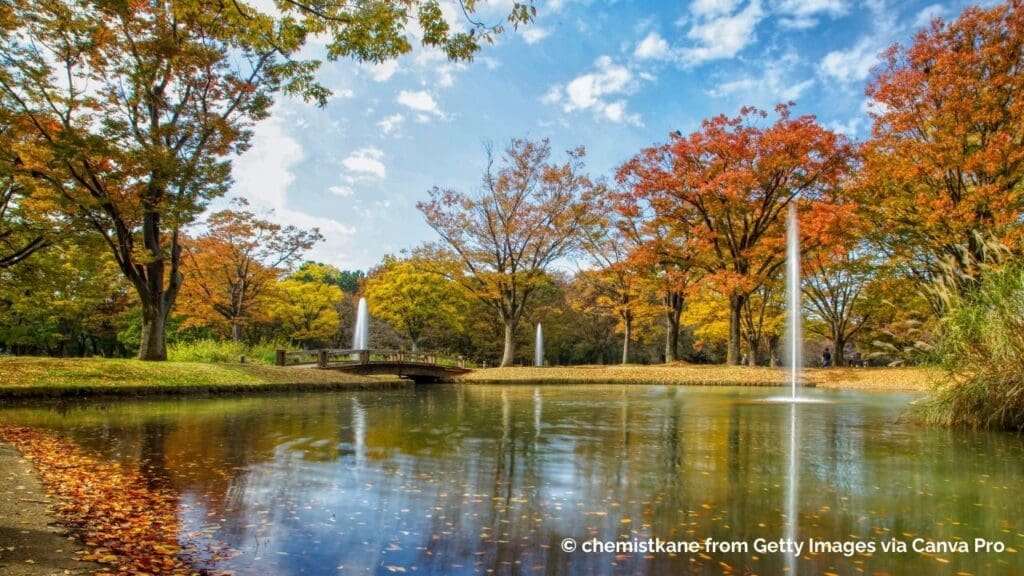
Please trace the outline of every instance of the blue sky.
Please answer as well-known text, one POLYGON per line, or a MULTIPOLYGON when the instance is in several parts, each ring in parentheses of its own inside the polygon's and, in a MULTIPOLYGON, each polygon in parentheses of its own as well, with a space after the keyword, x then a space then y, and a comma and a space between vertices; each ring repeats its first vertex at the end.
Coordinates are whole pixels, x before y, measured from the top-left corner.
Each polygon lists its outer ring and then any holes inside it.
MULTIPOLYGON (((893 0, 697 0, 686 2, 556 0, 538 3, 536 22, 517 31, 509 30, 470 63, 449 63, 439 52, 418 48, 411 54, 384 65, 370 66, 348 62, 325 62, 319 78, 336 94, 325 109, 282 98, 270 118, 257 125, 252 149, 235 161, 232 195, 248 198, 258 210, 275 210, 275 220, 304 227, 318 226, 326 238, 308 256, 344 268, 370 268, 386 255, 437 238, 414 206, 434 186, 470 191, 479 185, 486 141, 501 147, 513 137, 550 138, 555 151, 586 145, 588 169, 593 176, 610 176, 618 165, 644 147, 665 140, 670 131, 692 132, 704 118, 723 113, 733 115, 746 103, 769 109, 777 102, 796 100, 798 113, 815 114, 823 124, 857 139, 867 137, 870 127, 863 87, 879 52, 895 41, 904 43, 933 17, 953 18, 970 2, 902 2, 893 0)), ((494 21, 511 6, 509 0, 481 1, 481 16, 494 21)), ((312 55, 323 49, 315 43, 307 48, 312 55)))

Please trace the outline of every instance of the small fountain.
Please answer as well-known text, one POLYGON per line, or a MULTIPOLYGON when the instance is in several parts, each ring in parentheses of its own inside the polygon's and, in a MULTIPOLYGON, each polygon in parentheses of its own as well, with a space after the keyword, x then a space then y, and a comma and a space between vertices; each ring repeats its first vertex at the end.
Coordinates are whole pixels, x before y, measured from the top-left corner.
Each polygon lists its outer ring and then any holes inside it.
POLYGON ((353 349, 358 350, 364 350, 369 349, 369 319, 367 303, 365 298, 360 298, 358 305, 356 322, 353 337, 353 349))
POLYGON ((535 340, 535 355, 534 362, 536 367, 541 367, 544 365, 543 342, 542 326, 539 322, 537 325, 535 340))

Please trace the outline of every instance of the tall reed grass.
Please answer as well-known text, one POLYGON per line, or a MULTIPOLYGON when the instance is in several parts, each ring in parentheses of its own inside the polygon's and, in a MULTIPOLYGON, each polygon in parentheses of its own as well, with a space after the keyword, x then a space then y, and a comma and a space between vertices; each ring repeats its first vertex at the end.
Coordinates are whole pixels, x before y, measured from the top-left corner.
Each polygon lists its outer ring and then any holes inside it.
POLYGON ((946 305, 938 351, 943 363, 950 375, 950 380, 938 388, 932 398, 923 405, 924 420, 937 424, 981 428, 1024 430, 1024 263, 1016 261, 997 268, 985 269, 976 285, 967 290, 944 289, 941 295, 946 305))

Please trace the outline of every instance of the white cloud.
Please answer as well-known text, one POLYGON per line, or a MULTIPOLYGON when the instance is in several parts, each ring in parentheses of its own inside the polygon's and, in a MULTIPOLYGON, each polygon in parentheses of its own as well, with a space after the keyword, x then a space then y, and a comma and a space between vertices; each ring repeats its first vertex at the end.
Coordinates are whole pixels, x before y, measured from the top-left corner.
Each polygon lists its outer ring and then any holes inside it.
POLYGON ((399 71, 399 63, 395 60, 388 60, 384 62, 372 64, 365 64, 364 66, 369 72, 373 80, 377 82, 384 82, 390 79, 393 75, 399 71))
POLYGON ((711 17, 732 13, 735 7, 738 3, 738 0, 694 0, 689 9, 696 15, 711 17))
POLYGON ((849 9, 847 0, 780 0, 777 5, 777 10, 787 13, 799 16, 805 16, 821 14, 828 14, 834 16, 840 16, 846 14, 849 9))
POLYGON ((487 56, 479 56, 474 59, 484 64, 488 70, 494 70, 501 66, 501 62, 495 58, 487 56))
POLYGON ((414 111, 422 113, 426 115, 432 115, 442 119, 445 118, 444 112, 440 110, 439 106, 431 94, 426 91, 414 91, 402 90, 399 94, 396 100, 398 103, 409 108, 414 111))
POLYGON ((273 220, 282 224, 291 225, 305 229, 318 228, 328 237, 340 238, 354 233, 354 229, 333 219, 313 215, 288 208, 288 190, 295 180, 294 169, 307 157, 300 143, 286 132, 290 113, 278 106, 271 111, 270 117, 256 124, 253 136, 253 147, 233 161, 233 173, 235 180, 230 194, 248 199, 256 208, 274 210, 273 220))
POLYGON ((846 50, 832 51, 825 56, 820 65, 820 72, 824 75, 843 83, 860 82, 867 78, 873 66, 879 62, 879 54, 882 48, 873 38, 862 38, 852 47, 846 50))
POLYGON ((759 106, 768 107, 780 101, 796 101, 816 82, 813 78, 798 80, 793 78, 795 70, 800 63, 798 54, 791 52, 770 59, 764 66, 762 74, 758 76, 747 76, 719 84, 707 92, 710 97, 739 96, 744 103, 752 103, 759 106))
POLYGON ((355 94, 353 90, 346 88, 341 88, 339 89, 333 89, 330 98, 333 100, 341 100, 354 98, 355 94))
POLYGON ((932 4, 922 9, 917 15, 914 21, 913 26, 916 28, 921 28, 929 26, 932 20, 945 16, 948 12, 947 8, 940 4, 932 4))
POLYGON ((634 51, 634 57, 640 60, 666 60, 672 58, 672 51, 667 41, 656 32, 652 31, 637 45, 634 51))
POLYGON ((861 82, 869 76, 872 68, 881 61, 879 55, 891 42, 893 37, 906 31, 905 27, 897 24, 895 12, 889 9, 886 0, 865 0, 865 5, 871 13, 872 33, 861 37, 854 45, 845 50, 836 50, 827 54, 819 65, 819 72, 822 76, 845 84, 861 82))
POLYGON ((833 131, 847 136, 854 139, 857 135, 864 121, 865 118, 855 117, 853 118, 849 118, 846 122, 834 121, 827 124, 826 127, 833 131))
MULTIPOLYGON (((452 62, 442 50, 434 47, 422 47, 415 50, 414 62, 420 73, 426 77, 434 76, 437 87, 449 87, 454 84, 455 72, 466 69, 466 64, 461 62, 452 62)), ((429 83, 426 79, 423 83, 429 83)))
POLYGON ((886 114, 889 110, 888 105, 873 99, 869 98, 862 101, 861 109, 865 114, 877 116, 886 114))
POLYGON ((401 113, 397 113, 388 116, 379 121, 376 125, 381 128, 381 130, 384 135, 390 135, 398 130, 401 124, 404 123, 405 118, 401 113))
POLYGON ((615 64, 609 56, 603 54, 595 62, 595 71, 576 77, 563 87, 559 85, 552 86, 542 98, 542 102, 550 104, 560 104, 564 112, 583 111, 590 111, 596 115, 617 123, 642 124, 638 114, 626 112, 627 101, 622 97, 633 93, 639 88, 639 82, 631 70, 621 65, 615 64))
POLYGON ((724 2, 707 1, 698 2, 691 6, 691 10, 698 17, 686 35, 697 44, 681 50, 680 56, 686 65, 696 65, 710 60, 732 58, 755 40, 755 28, 765 15, 758 0, 750 0, 742 10, 733 13, 736 3, 732 0, 724 2))
POLYGON ((780 0, 772 7, 780 16, 779 24, 784 28, 797 29, 806 29, 816 26, 818 22, 818 16, 825 15, 835 18, 847 15, 849 8, 846 0, 780 0))
POLYGON ((354 192, 352 188, 348 186, 340 185, 337 185, 328 187, 328 191, 333 194, 340 197, 346 197, 351 196, 354 192))
POLYGON ((551 34, 551 30, 532 23, 531 25, 524 27, 520 33, 526 43, 530 45, 539 42, 551 34))
POLYGON ((352 152, 349 156, 342 160, 342 165, 350 172, 355 174, 354 178, 362 176, 382 179, 386 177, 386 167, 382 161, 384 154, 381 150, 373 146, 366 146, 352 152))
POLYGON ((541 99, 541 102, 547 104, 557 104, 561 102, 563 89, 561 85, 557 84, 550 87, 549 89, 541 99))
POLYGON ((296 178, 292 170, 306 157, 301 144, 286 132, 285 111, 279 106, 275 106, 271 111, 270 117, 256 124, 253 132, 252 147, 233 162, 234 183, 232 189, 232 193, 238 194, 263 207, 278 210, 285 206, 287 189, 296 178))

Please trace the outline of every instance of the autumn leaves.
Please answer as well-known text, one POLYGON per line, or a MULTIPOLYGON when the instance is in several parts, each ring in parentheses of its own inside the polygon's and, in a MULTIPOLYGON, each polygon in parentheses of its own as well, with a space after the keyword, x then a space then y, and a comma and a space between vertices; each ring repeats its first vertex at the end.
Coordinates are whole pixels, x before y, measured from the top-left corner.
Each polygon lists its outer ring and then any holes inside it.
POLYGON ((111 463, 85 453, 74 443, 51 432, 15 426, 0 426, 0 439, 12 445, 33 462, 48 492, 57 498, 56 512, 60 521, 72 529, 88 548, 80 558, 104 565, 96 574, 196 574, 196 570, 187 563, 188 551, 179 544, 178 495, 168 488, 155 487, 138 469, 118 463, 111 463))

